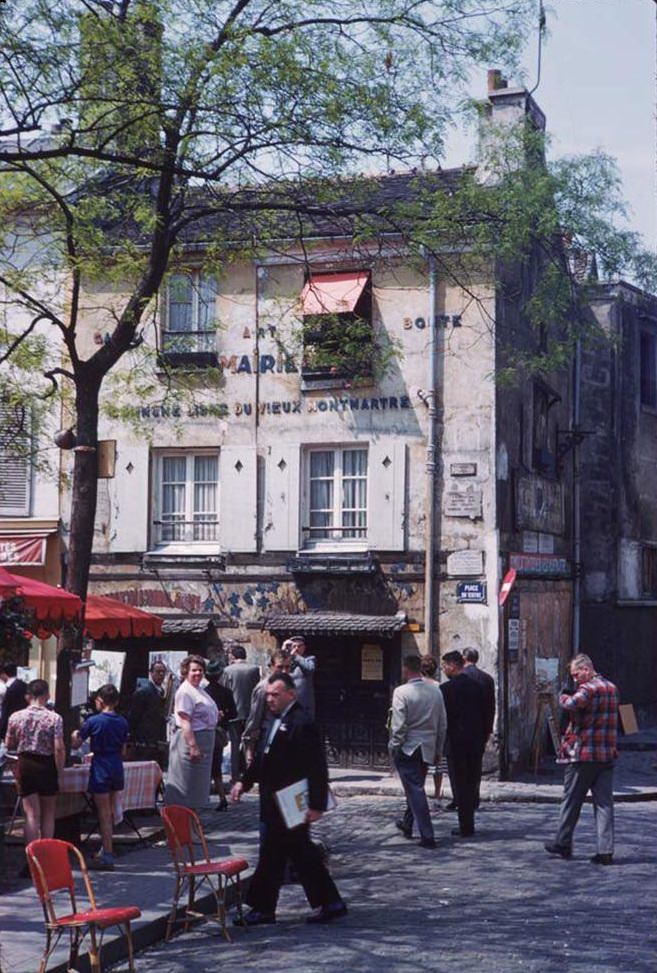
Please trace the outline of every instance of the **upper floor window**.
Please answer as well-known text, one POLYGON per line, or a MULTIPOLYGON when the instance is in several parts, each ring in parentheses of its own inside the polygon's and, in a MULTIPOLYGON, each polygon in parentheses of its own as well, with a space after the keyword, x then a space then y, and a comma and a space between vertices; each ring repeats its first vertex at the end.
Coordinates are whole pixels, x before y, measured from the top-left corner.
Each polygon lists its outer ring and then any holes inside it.
POLYGON ((640 405, 650 408, 657 409, 657 334, 643 330, 640 335, 640 405))
POLYGON ((550 415, 550 411, 559 400, 559 396, 546 386, 542 384, 536 383, 533 388, 532 459, 532 465, 535 470, 548 476, 556 476, 557 472, 556 463, 556 446, 555 442, 556 434, 555 422, 550 415))
POLYGON ((29 411, 23 406, 0 402, 0 516, 30 516, 31 510, 32 465, 30 454, 32 428, 29 411))
POLYGON ((161 454, 156 457, 154 511, 155 543, 188 543, 211 542, 218 540, 218 494, 219 482, 217 453, 187 453, 161 454))
POLYGON ((212 366, 218 363, 216 340, 216 302, 217 294, 216 279, 197 270, 182 273, 170 275, 166 290, 166 303, 164 327, 162 331, 162 354, 170 364, 185 364, 212 366))
POLYGON ((368 448, 313 449, 308 451, 306 458, 308 510, 308 520, 304 530, 306 546, 311 547, 337 543, 360 542, 360 546, 367 541, 367 500, 368 448))
POLYGON ((657 546, 645 545, 642 548, 642 562, 641 566, 642 590, 642 597, 657 598, 657 546))
POLYGON ((320 380, 371 376, 373 361, 373 337, 371 317, 371 291, 369 271, 313 273, 306 282, 301 295, 303 318, 303 349, 302 372, 304 378, 320 380))

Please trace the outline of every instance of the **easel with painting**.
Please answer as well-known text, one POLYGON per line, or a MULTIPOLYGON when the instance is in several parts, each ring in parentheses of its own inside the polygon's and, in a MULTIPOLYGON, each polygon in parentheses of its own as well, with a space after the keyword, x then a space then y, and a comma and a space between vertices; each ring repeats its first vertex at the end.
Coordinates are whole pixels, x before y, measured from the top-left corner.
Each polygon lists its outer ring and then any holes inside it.
POLYGON ((555 694, 550 690, 538 688, 538 697, 537 715, 532 738, 532 761, 534 774, 537 774, 541 759, 544 755, 545 729, 546 722, 555 754, 558 756, 560 746, 559 719, 559 711, 555 694))

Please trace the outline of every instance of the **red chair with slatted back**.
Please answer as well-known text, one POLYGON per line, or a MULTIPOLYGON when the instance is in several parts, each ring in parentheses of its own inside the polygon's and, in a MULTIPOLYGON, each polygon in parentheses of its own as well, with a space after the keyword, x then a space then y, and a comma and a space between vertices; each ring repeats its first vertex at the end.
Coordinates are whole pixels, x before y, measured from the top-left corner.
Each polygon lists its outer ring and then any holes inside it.
POLYGON ((98 908, 83 856, 73 844, 56 839, 42 839, 31 842, 26 848, 26 855, 32 879, 44 911, 46 931, 46 945, 38 973, 45 973, 48 961, 63 933, 69 932, 69 969, 75 967, 82 942, 89 934, 89 960, 92 973, 101 973, 100 953, 104 931, 111 926, 116 926, 126 933, 130 972, 134 973, 132 935, 130 923, 141 915, 140 908, 133 906, 98 908), (79 865, 89 907, 80 911, 77 904, 71 856, 79 865), (67 893, 70 911, 63 915, 57 915, 53 895, 59 892, 67 893))
POLYGON ((230 884, 235 890, 238 915, 243 918, 240 874, 248 868, 248 862, 243 857, 213 861, 210 857, 206 838, 199 817, 194 811, 182 806, 171 805, 161 809, 168 845, 171 852, 176 875, 176 882, 172 907, 167 924, 165 939, 169 940, 173 930, 180 898, 187 886, 188 900, 184 915, 184 932, 189 928, 190 919, 211 920, 218 922, 227 941, 231 941, 226 922, 226 892, 230 884), (208 885, 216 902, 216 913, 207 914, 195 910, 195 897, 197 890, 204 882, 208 885), (195 855, 195 846, 201 853, 198 861, 195 855))

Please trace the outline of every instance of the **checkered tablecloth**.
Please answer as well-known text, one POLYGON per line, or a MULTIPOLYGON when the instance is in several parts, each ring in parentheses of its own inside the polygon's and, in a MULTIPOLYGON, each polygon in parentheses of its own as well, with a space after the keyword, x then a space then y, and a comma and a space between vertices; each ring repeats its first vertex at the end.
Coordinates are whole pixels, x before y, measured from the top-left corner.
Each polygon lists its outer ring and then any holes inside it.
MULTIPOLYGON (((123 791, 115 792, 113 796, 113 817, 116 824, 122 820, 124 812, 136 809, 149 809, 155 806, 157 790, 162 780, 162 770, 156 761, 136 761, 124 764, 125 787, 123 791)), ((59 778, 60 790, 57 803, 57 818, 76 813, 81 809, 81 797, 87 790, 90 764, 86 763, 64 769, 59 778)))

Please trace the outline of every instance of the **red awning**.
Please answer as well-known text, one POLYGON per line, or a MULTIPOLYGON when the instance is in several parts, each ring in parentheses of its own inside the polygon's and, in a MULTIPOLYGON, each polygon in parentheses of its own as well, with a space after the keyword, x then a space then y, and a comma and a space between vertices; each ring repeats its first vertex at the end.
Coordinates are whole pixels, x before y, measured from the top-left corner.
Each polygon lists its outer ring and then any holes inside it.
POLYGON ((92 639, 128 637, 148 637, 162 635, 162 619, 154 615, 109 597, 96 595, 88 595, 86 603, 85 618, 85 631, 92 639))
POLYGON ((18 584, 15 578, 4 568, 0 565, 0 597, 5 598, 10 598, 16 595, 18 584))
POLYGON ((368 271, 358 271, 354 272, 330 273, 313 273, 301 292, 301 302, 304 315, 331 314, 354 312, 356 307, 369 280, 370 275, 368 271))
MULTIPOLYGON (((82 603, 78 596, 64 590, 30 578, 8 572, 3 572, 17 585, 16 596, 23 598, 27 607, 34 612, 36 619, 52 630, 60 625, 65 621, 76 621, 80 619, 82 603)), ((40 633, 41 637, 45 637, 49 632, 40 633)))
POLYGON ((47 534, 41 533, 39 534, 16 534, 0 535, 0 564, 9 565, 45 565, 46 543, 47 534))

